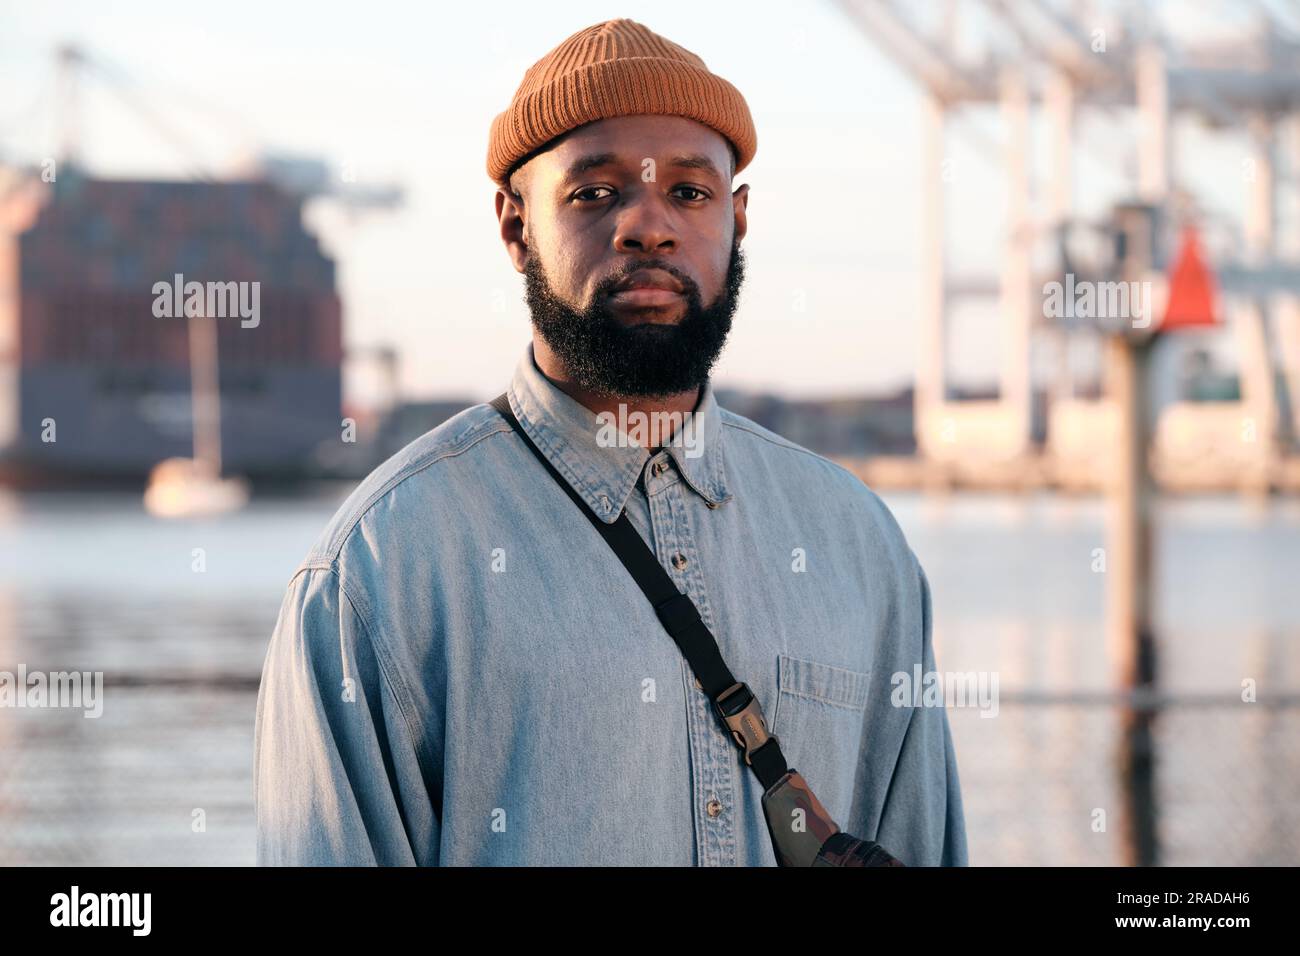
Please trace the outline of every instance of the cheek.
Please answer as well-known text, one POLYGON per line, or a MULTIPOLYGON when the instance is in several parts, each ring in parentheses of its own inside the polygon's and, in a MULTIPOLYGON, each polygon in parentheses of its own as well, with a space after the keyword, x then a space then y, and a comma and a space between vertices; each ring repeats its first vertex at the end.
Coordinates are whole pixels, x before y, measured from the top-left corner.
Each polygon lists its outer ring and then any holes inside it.
POLYGON ((589 260, 585 258, 582 250, 577 247, 576 241, 554 234, 548 234, 533 247, 543 264, 547 279, 553 291, 571 305, 577 307, 583 307, 591 285, 595 282, 589 260))
POLYGON ((554 250, 552 258, 553 280, 559 291, 572 300, 580 299, 585 293, 588 286, 589 270, 583 267, 582 258, 571 245, 562 244, 554 250))
POLYGON ((729 246, 727 252, 715 254, 710 260, 707 281, 703 282, 702 297, 706 303, 713 302, 723 290, 729 261, 729 246))
POLYGON ((610 268, 602 253, 604 247, 593 241, 591 236, 578 233, 554 236, 548 250, 549 254, 545 261, 556 285, 575 298, 585 297, 610 268))
POLYGON ((708 255, 704 261, 700 279, 702 296, 707 302, 711 302, 723 289, 730 260, 734 233, 734 222, 729 216, 710 223, 708 229, 700 232, 695 241, 703 248, 708 250, 708 255))

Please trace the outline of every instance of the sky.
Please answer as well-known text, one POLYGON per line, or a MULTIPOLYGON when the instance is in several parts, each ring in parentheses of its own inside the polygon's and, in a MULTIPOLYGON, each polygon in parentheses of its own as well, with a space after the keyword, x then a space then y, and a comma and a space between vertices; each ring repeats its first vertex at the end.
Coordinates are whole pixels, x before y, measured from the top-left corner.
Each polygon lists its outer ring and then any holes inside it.
MULTIPOLYGON (((403 208, 347 216, 337 206, 315 203, 306 218, 338 265, 348 345, 397 347, 402 391, 408 398, 489 397, 503 387, 531 334, 519 276, 501 246, 485 164, 488 124, 506 106, 528 66, 581 28, 619 15, 633 18, 694 52, 744 94, 757 125, 758 153, 734 184, 750 183, 747 277, 731 338, 714 375, 719 384, 806 397, 887 392, 910 384, 915 366, 921 285, 919 220, 925 190, 944 189, 949 205, 947 246, 953 271, 996 273, 1005 193, 997 162, 958 130, 949 135, 947 177, 921 162, 921 90, 830 0, 733 4, 688 2, 425 4, 387 2, 331 3, 18 2, 0 0, 0 158, 27 163, 52 155, 62 117, 54 87, 54 51, 61 42, 82 45, 118 83, 90 76, 80 85, 77 138, 89 169, 105 177, 176 178, 200 168, 218 177, 232 175, 260 152, 320 157, 365 185, 398 182, 407 192, 403 208), (174 133, 165 135, 122 104, 114 90, 123 85, 174 133)), ((1079 130, 1088 147, 1077 161, 1076 199, 1082 212, 1099 210, 1130 188, 1123 124, 1083 118, 1079 130)), ((954 315, 948 363, 954 381, 975 384, 994 381, 1000 354, 996 316, 989 305, 954 315)), ((1239 202, 1241 146, 1207 140, 1186 172, 1224 205, 1239 202)), ((961 119, 960 127, 997 139, 990 116, 961 119)), ((1050 169, 1039 168, 1036 192, 1045 195, 1050 169)))

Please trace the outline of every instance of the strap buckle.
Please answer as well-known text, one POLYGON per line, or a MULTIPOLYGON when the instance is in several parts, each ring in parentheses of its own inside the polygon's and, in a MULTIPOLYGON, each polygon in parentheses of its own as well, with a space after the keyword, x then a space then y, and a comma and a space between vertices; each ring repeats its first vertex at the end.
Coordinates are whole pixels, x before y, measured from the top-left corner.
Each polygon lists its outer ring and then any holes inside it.
POLYGON ((751 754, 770 741, 778 739, 769 733, 761 707, 746 683, 737 682, 722 693, 714 702, 715 709, 729 730, 735 742, 742 752, 746 765, 752 765, 751 754))

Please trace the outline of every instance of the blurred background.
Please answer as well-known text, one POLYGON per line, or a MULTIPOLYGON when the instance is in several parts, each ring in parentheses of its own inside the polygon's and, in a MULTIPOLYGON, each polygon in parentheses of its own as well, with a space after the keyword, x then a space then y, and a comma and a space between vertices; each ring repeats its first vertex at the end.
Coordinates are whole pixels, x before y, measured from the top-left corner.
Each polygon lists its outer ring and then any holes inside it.
POLYGON ((997 675, 999 708, 951 707, 973 865, 1296 865, 1300 860, 1300 10, 1295 0, 854 0, 733 5, 662 2, 467 5, 327 4, 0 3, 0 671, 103 671, 106 701, 98 720, 77 710, 0 708, 0 864, 252 864, 252 731, 260 667, 287 581, 326 521, 359 477, 427 429, 503 388, 530 334, 522 283, 501 248, 484 161, 488 128, 532 62, 578 29, 615 16, 633 17, 695 52, 746 95, 759 132, 758 156, 737 180, 751 184, 747 282, 731 340, 715 376, 722 404, 850 467, 886 498, 927 571, 933 590, 938 666, 947 673, 997 675), (156 287, 176 278, 232 288, 230 313, 159 316, 156 287), (257 321, 237 321, 238 289, 261 283, 257 321))

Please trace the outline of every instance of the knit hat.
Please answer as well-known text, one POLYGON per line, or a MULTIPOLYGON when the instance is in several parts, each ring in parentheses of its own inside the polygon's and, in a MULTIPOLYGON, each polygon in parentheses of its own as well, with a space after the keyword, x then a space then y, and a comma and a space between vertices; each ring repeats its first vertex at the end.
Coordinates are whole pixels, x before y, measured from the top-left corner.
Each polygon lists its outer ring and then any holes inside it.
POLYGON ((710 72, 701 58, 631 19, 624 18, 604 21, 574 34, 528 69, 507 110, 492 120, 486 170, 495 183, 504 186, 514 166, 557 136, 595 120, 635 114, 664 114, 685 117, 710 126, 726 138, 735 150, 737 173, 750 162, 756 150, 756 131, 745 100, 732 84, 710 72))

